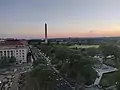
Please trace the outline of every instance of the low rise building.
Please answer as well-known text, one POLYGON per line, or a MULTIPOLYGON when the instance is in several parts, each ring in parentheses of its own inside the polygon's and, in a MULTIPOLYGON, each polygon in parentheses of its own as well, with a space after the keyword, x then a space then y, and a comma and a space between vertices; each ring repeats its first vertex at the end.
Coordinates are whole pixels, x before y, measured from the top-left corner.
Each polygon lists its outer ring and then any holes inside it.
POLYGON ((23 41, 19 40, 17 41, 2 41, 0 44, 0 57, 5 57, 3 56, 8 57, 14 56, 16 59, 17 63, 20 63, 27 62, 27 58, 28 48, 25 42, 23 44, 23 41))

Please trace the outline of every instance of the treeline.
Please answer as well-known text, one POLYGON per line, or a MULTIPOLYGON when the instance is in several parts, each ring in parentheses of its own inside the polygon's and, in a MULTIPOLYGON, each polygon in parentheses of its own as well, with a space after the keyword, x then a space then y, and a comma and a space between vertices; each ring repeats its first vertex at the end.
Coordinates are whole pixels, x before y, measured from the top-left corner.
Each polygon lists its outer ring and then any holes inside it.
MULTIPOLYGON (((120 65, 120 50, 119 45, 112 43, 104 43, 106 44, 101 44, 99 48, 94 48, 80 49, 76 48, 72 49, 69 48, 65 45, 38 45, 37 47, 48 56, 50 56, 51 62, 61 73, 64 77, 68 78, 68 80, 78 87, 80 86, 78 85, 88 85, 92 84, 97 76, 97 74, 93 68, 95 63, 98 63, 92 58, 95 56, 101 56, 103 59, 103 63, 109 65, 113 66, 119 69, 120 65), (113 64, 110 63, 111 61, 115 63, 113 64), (107 58, 110 57, 112 58, 107 58)), ((118 75, 118 82, 120 77, 118 75)))
POLYGON ((4 68, 10 66, 8 65, 12 64, 16 62, 16 58, 14 56, 10 57, 4 57, 6 56, 0 58, 0 68, 4 68))
POLYGON ((97 76, 97 74, 95 70, 93 68, 94 63, 95 63, 93 59, 90 57, 89 56, 86 51, 85 51, 81 49, 82 50, 71 49, 65 46, 57 45, 59 46, 54 45, 56 46, 44 45, 39 45, 38 48, 48 56, 50 56, 51 61, 52 65, 54 65, 60 72, 62 76, 69 80, 72 84, 76 85, 76 87, 81 87, 87 84, 88 85, 92 84, 97 76))

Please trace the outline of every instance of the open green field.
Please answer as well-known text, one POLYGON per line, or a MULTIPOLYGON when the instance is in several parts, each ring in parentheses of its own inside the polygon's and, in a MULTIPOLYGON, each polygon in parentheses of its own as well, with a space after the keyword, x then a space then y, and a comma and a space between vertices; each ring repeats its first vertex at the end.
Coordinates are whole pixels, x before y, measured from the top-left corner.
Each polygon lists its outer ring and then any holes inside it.
POLYGON ((73 46, 69 46, 69 48, 99 48, 99 45, 71 45, 73 46))

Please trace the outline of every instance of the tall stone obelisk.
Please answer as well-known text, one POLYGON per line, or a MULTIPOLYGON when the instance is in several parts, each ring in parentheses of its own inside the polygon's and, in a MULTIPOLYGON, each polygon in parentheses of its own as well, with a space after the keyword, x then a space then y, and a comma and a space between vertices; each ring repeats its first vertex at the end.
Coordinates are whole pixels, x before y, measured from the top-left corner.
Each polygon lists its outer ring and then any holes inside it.
POLYGON ((47 34, 47 24, 45 22, 45 43, 48 43, 47 34))

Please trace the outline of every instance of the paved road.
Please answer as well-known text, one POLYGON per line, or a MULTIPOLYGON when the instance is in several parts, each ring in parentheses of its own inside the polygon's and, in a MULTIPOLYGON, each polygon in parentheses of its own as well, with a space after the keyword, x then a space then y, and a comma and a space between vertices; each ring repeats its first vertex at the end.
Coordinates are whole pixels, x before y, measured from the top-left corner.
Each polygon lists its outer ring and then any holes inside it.
POLYGON ((17 84, 20 74, 18 72, 17 74, 16 72, 15 77, 13 81, 13 83, 11 87, 11 90, 18 90, 18 84, 17 86, 18 82, 17 84))
MULTIPOLYGON (((44 54, 40 52, 40 50, 34 47, 33 49, 32 47, 32 52, 36 60, 38 60, 36 59, 41 57, 41 56, 45 58, 46 59, 49 66, 58 74, 59 74, 59 71, 51 65, 49 58, 47 58, 44 54)), ((68 83, 70 82, 67 82, 64 78, 58 81, 57 90, 73 90, 72 86, 68 83)), ((59 80, 61 77, 58 77, 59 80)))
POLYGON ((2 81, 5 76, 4 75, 0 75, 0 83, 2 81))
POLYGON ((62 79, 60 80, 59 81, 59 82, 57 86, 57 90, 74 90, 68 85, 70 84, 66 84, 68 83, 63 79, 62 79))

